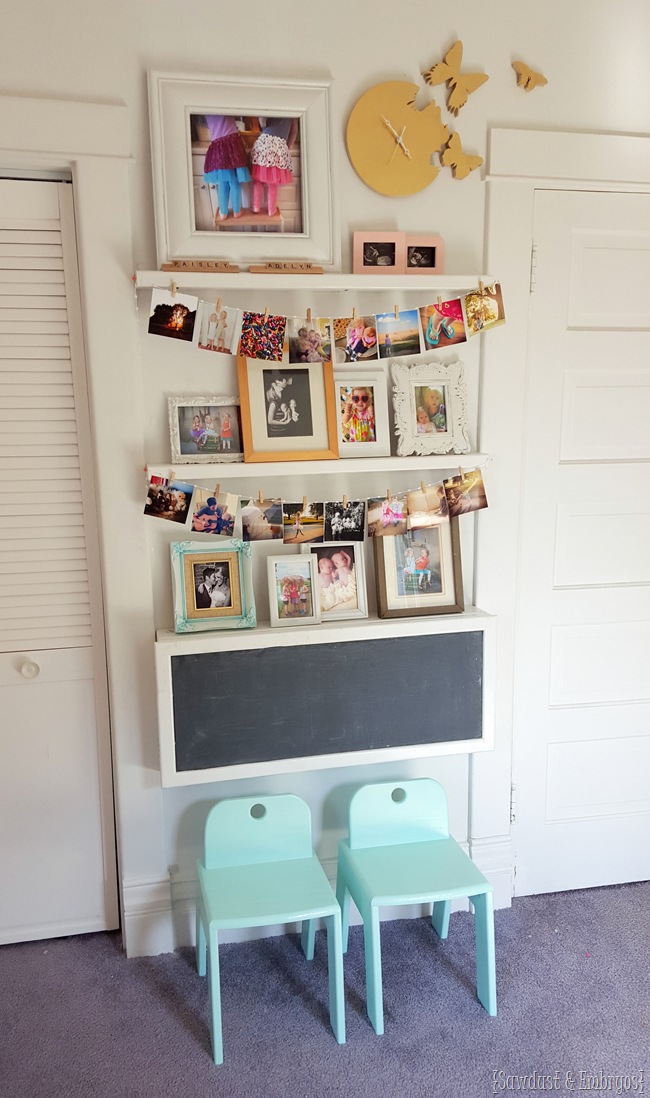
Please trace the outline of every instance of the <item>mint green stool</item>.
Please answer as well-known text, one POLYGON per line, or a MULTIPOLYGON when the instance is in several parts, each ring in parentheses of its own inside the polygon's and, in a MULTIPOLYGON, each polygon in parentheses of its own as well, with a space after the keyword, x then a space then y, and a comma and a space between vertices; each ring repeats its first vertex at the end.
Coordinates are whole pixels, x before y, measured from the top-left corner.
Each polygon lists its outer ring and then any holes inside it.
POLYGON ((330 1021, 338 1043, 345 1044, 345 1026, 341 910, 312 846, 310 810, 306 802, 291 794, 260 797, 245 797, 220 801, 210 811, 205 824, 204 860, 197 863, 199 884, 196 915, 196 956, 199 975, 209 974, 212 1046, 215 1065, 223 1063, 223 1051, 218 936, 221 929, 254 927, 302 921, 301 947, 309 961, 314 955, 316 920, 323 917, 327 928, 329 983, 330 1021))
POLYGON ((469 898, 475 914, 477 997, 491 1016, 497 1014, 492 886, 449 834, 447 800, 442 786, 431 778, 365 785, 352 798, 349 811, 349 840, 341 840, 339 847, 337 893, 343 916, 343 950, 347 951, 350 895, 356 904, 364 924, 367 1007, 369 1017, 377 1034, 384 1033, 379 907, 433 903, 432 925, 442 940, 448 935, 451 901, 457 898, 469 898))

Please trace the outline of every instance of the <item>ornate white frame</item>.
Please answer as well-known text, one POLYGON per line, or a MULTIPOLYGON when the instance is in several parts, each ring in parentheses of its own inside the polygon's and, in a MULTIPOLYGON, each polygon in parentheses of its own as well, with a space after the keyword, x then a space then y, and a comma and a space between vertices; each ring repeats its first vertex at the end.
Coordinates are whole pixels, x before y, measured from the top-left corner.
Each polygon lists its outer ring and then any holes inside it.
MULTIPOLYGON (((168 405, 171 457, 172 463, 195 464, 209 464, 217 462, 244 462, 243 451, 236 451, 225 453, 185 454, 181 452, 178 409, 182 407, 208 406, 217 408, 226 406, 239 408, 240 402, 238 397, 197 396, 199 397, 168 397, 168 405)), ((241 423, 238 427, 241 443, 241 423)))
POLYGON ((334 178, 330 151, 329 80, 276 80, 257 77, 179 75, 150 70, 148 78, 155 215, 158 264, 182 258, 210 259, 218 258, 247 263, 274 260, 304 260, 330 267, 338 267, 340 242, 334 215, 334 205, 330 179, 334 178), (298 117, 301 121, 301 154, 303 233, 259 233, 199 231, 195 229, 189 118, 193 114, 238 112, 253 114, 298 117))
POLYGON ((214 545, 203 542, 173 542, 170 546, 171 559, 174 615, 174 628, 176 633, 200 632, 252 628, 256 627, 256 614, 252 578, 251 544, 238 539, 222 539, 214 539, 214 545), (184 560, 189 556, 197 556, 206 557, 206 555, 223 556, 228 555, 237 557, 239 567, 240 585, 241 613, 222 617, 211 617, 203 620, 189 619, 184 567, 184 560))
POLYGON ((469 452, 470 446, 467 430, 467 395, 462 362, 457 361, 445 364, 434 360, 426 363, 393 362, 392 367, 394 413, 397 438, 397 455, 402 456, 414 454, 420 455, 469 452), (416 408, 413 394, 415 386, 435 387, 443 383, 447 388, 446 414, 447 431, 428 434, 418 434, 415 429, 416 419, 416 408))

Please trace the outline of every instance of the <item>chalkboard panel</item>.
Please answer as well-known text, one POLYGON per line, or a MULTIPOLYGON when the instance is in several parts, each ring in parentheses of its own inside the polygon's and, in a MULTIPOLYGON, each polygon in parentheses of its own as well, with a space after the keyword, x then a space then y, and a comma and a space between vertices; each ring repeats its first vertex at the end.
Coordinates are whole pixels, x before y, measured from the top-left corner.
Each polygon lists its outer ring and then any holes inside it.
POLYGON ((482 737, 483 632, 476 631, 246 650, 189 654, 171 657, 176 767, 178 772, 337 753, 477 739, 482 737))

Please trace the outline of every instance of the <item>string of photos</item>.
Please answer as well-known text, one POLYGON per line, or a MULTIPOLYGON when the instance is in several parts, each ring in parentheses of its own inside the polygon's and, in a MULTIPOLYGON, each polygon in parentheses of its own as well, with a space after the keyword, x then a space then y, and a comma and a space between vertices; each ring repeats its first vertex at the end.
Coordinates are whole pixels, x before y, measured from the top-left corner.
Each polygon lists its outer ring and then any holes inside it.
POLYGON ((332 361, 335 365, 407 356, 463 343, 469 338, 506 322, 501 285, 495 282, 488 285, 482 283, 467 294, 444 300, 439 296, 435 302, 418 307, 360 314, 353 308, 351 317, 313 317, 311 309, 302 317, 248 311, 225 304, 219 295, 212 302, 178 292, 174 283, 171 289, 153 288, 147 333, 186 343, 201 351, 265 360, 270 362, 313 363, 332 361))
POLYGON ((176 479, 172 469, 167 476, 150 475, 144 512, 148 516, 181 525, 195 533, 220 538, 240 538, 248 542, 273 540, 294 546, 342 541, 363 541, 366 536, 372 538, 404 535, 409 531, 442 525, 461 515, 488 507, 482 469, 478 467, 470 470, 459 468, 458 474, 427 485, 422 479, 415 488, 394 495, 388 488, 384 496, 365 499, 310 500, 305 496, 300 500, 287 501, 259 490, 256 497, 240 496, 236 493, 222 490, 218 483, 211 489, 176 479))

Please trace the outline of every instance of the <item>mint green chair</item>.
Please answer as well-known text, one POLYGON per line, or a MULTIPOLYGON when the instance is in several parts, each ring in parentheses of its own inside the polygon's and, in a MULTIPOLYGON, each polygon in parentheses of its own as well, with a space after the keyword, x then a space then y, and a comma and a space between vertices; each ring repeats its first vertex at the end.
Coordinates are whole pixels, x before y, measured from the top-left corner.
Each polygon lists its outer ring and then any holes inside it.
POLYGON ((224 800, 213 806, 206 819, 203 861, 198 862, 198 888, 196 919, 196 956, 199 975, 209 974, 212 1046, 215 1065, 223 1063, 223 1049, 218 938, 219 930, 302 922, 301 947, 309 961, 314 955, 316 920, 323 918, 327 927, 329 983, 330 1021, 338 1043, 345 1044, 345 1026, 341 915, 340 908, 321 865, 312 848, 310 811, 306 803, 296 796, 289 794, 224 800))
POLYGON ((469 897, 475 916, 477 997, 491 1016, 497 1014, 492 886, 449 834, 447 800, 442 786, 431 778, 365 785, 352 798, 349 811, 349 839, 339 842, 337 893, 343 916, 343 950, 347 951, 350 896, 354 900, 364 924, 367 1008, 369 1017, 377 1034, 384 1033, 379 907, 432 903, 432 925, 441 939, 447 938, 452 899, 469 897))

